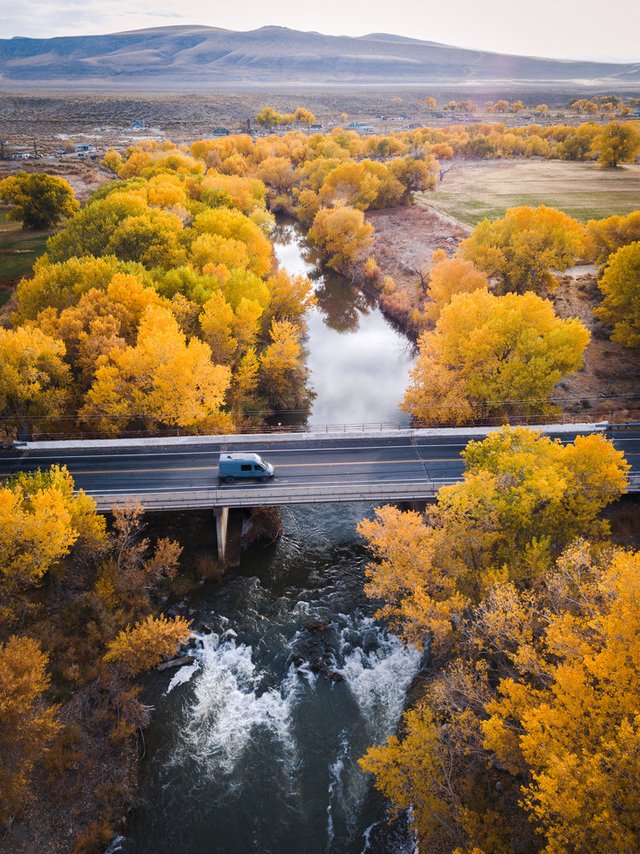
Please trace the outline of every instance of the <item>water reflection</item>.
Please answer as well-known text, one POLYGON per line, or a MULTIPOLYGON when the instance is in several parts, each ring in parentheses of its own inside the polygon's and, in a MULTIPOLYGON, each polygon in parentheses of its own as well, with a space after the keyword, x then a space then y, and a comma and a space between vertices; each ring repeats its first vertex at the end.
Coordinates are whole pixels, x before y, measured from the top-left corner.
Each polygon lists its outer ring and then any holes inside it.
POLYGON ((275 251, 281 266, 291 273, 306 275, 312 280, 318 304, 308 317, 308 365, 311 383, 316 395, 309 419, 310 426, 380 422, 407 424, 409 419, 397 408, 408 381, 408 374, 414 360, 412 344, 383 317, 372 295, 367 294, 343 277, 319 267, 317 254, 305 241, 303 231, 296 222, 282 218, 278 223, 274 236, 275 251))

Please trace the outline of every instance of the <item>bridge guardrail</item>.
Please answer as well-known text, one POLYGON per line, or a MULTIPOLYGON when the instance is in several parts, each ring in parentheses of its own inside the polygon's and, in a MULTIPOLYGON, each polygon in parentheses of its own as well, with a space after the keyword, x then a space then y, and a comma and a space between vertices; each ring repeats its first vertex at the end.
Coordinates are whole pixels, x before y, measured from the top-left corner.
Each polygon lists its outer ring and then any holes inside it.
POLYGON ((148 493, 105 495, 89 493, 96 502, 100 510, 108 510, 114 505, 128 502, 139 502, 148 510, 190 509, 227 507, 234 508, 295 504, 365 502, 372 501, 401 501, 433 499, 441 486, 457 482, 451 479, 431 479, 426 481, 371 484, 362 484, 349 489, 347 485, 325 487, 311 486, 282 489, 263 486, 247 489, 228 487, 220 487, 209 490, 168 493, 148 493))

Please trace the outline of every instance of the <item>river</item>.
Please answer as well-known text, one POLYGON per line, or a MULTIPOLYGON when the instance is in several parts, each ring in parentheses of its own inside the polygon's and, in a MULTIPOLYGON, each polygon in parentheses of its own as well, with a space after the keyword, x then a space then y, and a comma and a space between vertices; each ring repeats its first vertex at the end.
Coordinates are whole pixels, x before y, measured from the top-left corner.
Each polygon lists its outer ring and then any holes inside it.
MULTIPOLYGON (((394 733, 410 686, 420 666, 420 653, 404 646, 372 618, 374 607, 363 594, 364 569, 368 556, 355 531, 358 521, 372 512, 372 505, 324 505, 283 510, 283 535, 275 545, 247 547, 239 569, 228 573, 221 585, 206 585, 183 604, 198 633, 195 663, 176 672, 151 674, 146 684, 145 700, 155 706, 141 771, 141 805, 132 814, 124 837, 110 848, 132 854, 354 854, 371 852, 399 854, 412 848, 403 826, 387 826, 383 801, 356 763, 367 747, 394 733)), ((373 301, 340 277, 323 273, 314 267, 296 224, 284 221, 277 227, 275 245, 280 264, 291 272, 311 275, 319 303, 309 316, 308 363, 315 396, 309 425, 405 421, 397 408, 413 358, 409 342, 385 320, 373 301)))

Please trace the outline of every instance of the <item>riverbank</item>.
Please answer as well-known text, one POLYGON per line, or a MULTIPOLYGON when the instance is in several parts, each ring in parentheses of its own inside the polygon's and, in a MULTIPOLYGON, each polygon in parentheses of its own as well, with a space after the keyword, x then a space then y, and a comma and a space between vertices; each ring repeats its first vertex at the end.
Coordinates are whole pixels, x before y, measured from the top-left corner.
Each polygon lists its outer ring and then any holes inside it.
MULTIPOLYGON (((597 285, 596 267, 582 264, 557 275, 558 285, 549 297, 559 318, 579 317, 592 335, 585 352, 583 369, 562 380, 555 388, 554 397, 567 417, 572 418, 579 414, 590 420, 626 421, 640 417, 639 401, 629 399, 638 392, 637 378, 640 374, 640 350, 626 348, 611 340, 608 328, 594 317, 594 310, 603 299, 597 285)), ((432 326, 427 325, 421 312, 427 287, 432 252, 443 248, 450 257, 454 255, 460 242, 471 233, 471 227, 432 206, 429 195, 421 194, 414 206, 367 212, 367 219, 375 228, 375 241, 372 254, 380 270, 381 281, 388 276, 393 278, 395 288, 389 292, 383 287, 378 296, 379 305, 384 314, 416 343, 421 333, 432 326)))

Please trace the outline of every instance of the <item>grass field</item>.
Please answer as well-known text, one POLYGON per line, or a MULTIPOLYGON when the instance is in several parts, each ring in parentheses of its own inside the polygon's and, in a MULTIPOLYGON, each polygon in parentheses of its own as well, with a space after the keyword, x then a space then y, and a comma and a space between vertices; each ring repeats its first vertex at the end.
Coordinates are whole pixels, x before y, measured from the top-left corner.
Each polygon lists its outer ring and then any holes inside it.
POLYGON ((485 218, 495 219, 503 216, 507 208, 524 205, 535 206, 543 204, 562 210, 580 221, 617 214, 626 214, 640 207, 640 163, 612 169, 601 169, 596 164, 558 161, 529 161, 486 161, 475 164, 460 164, 447 174, 434 192, 421 195, 424 202, 472 227, 485 218))
POLYGON ((6 211, 0 211, 0 307, 8 300, 12 291, 15 280, 31 273, 34 262, 45 251, 47 239, 52 232, 45 232, 23 231, 19 223, 7 220, 6 211))

